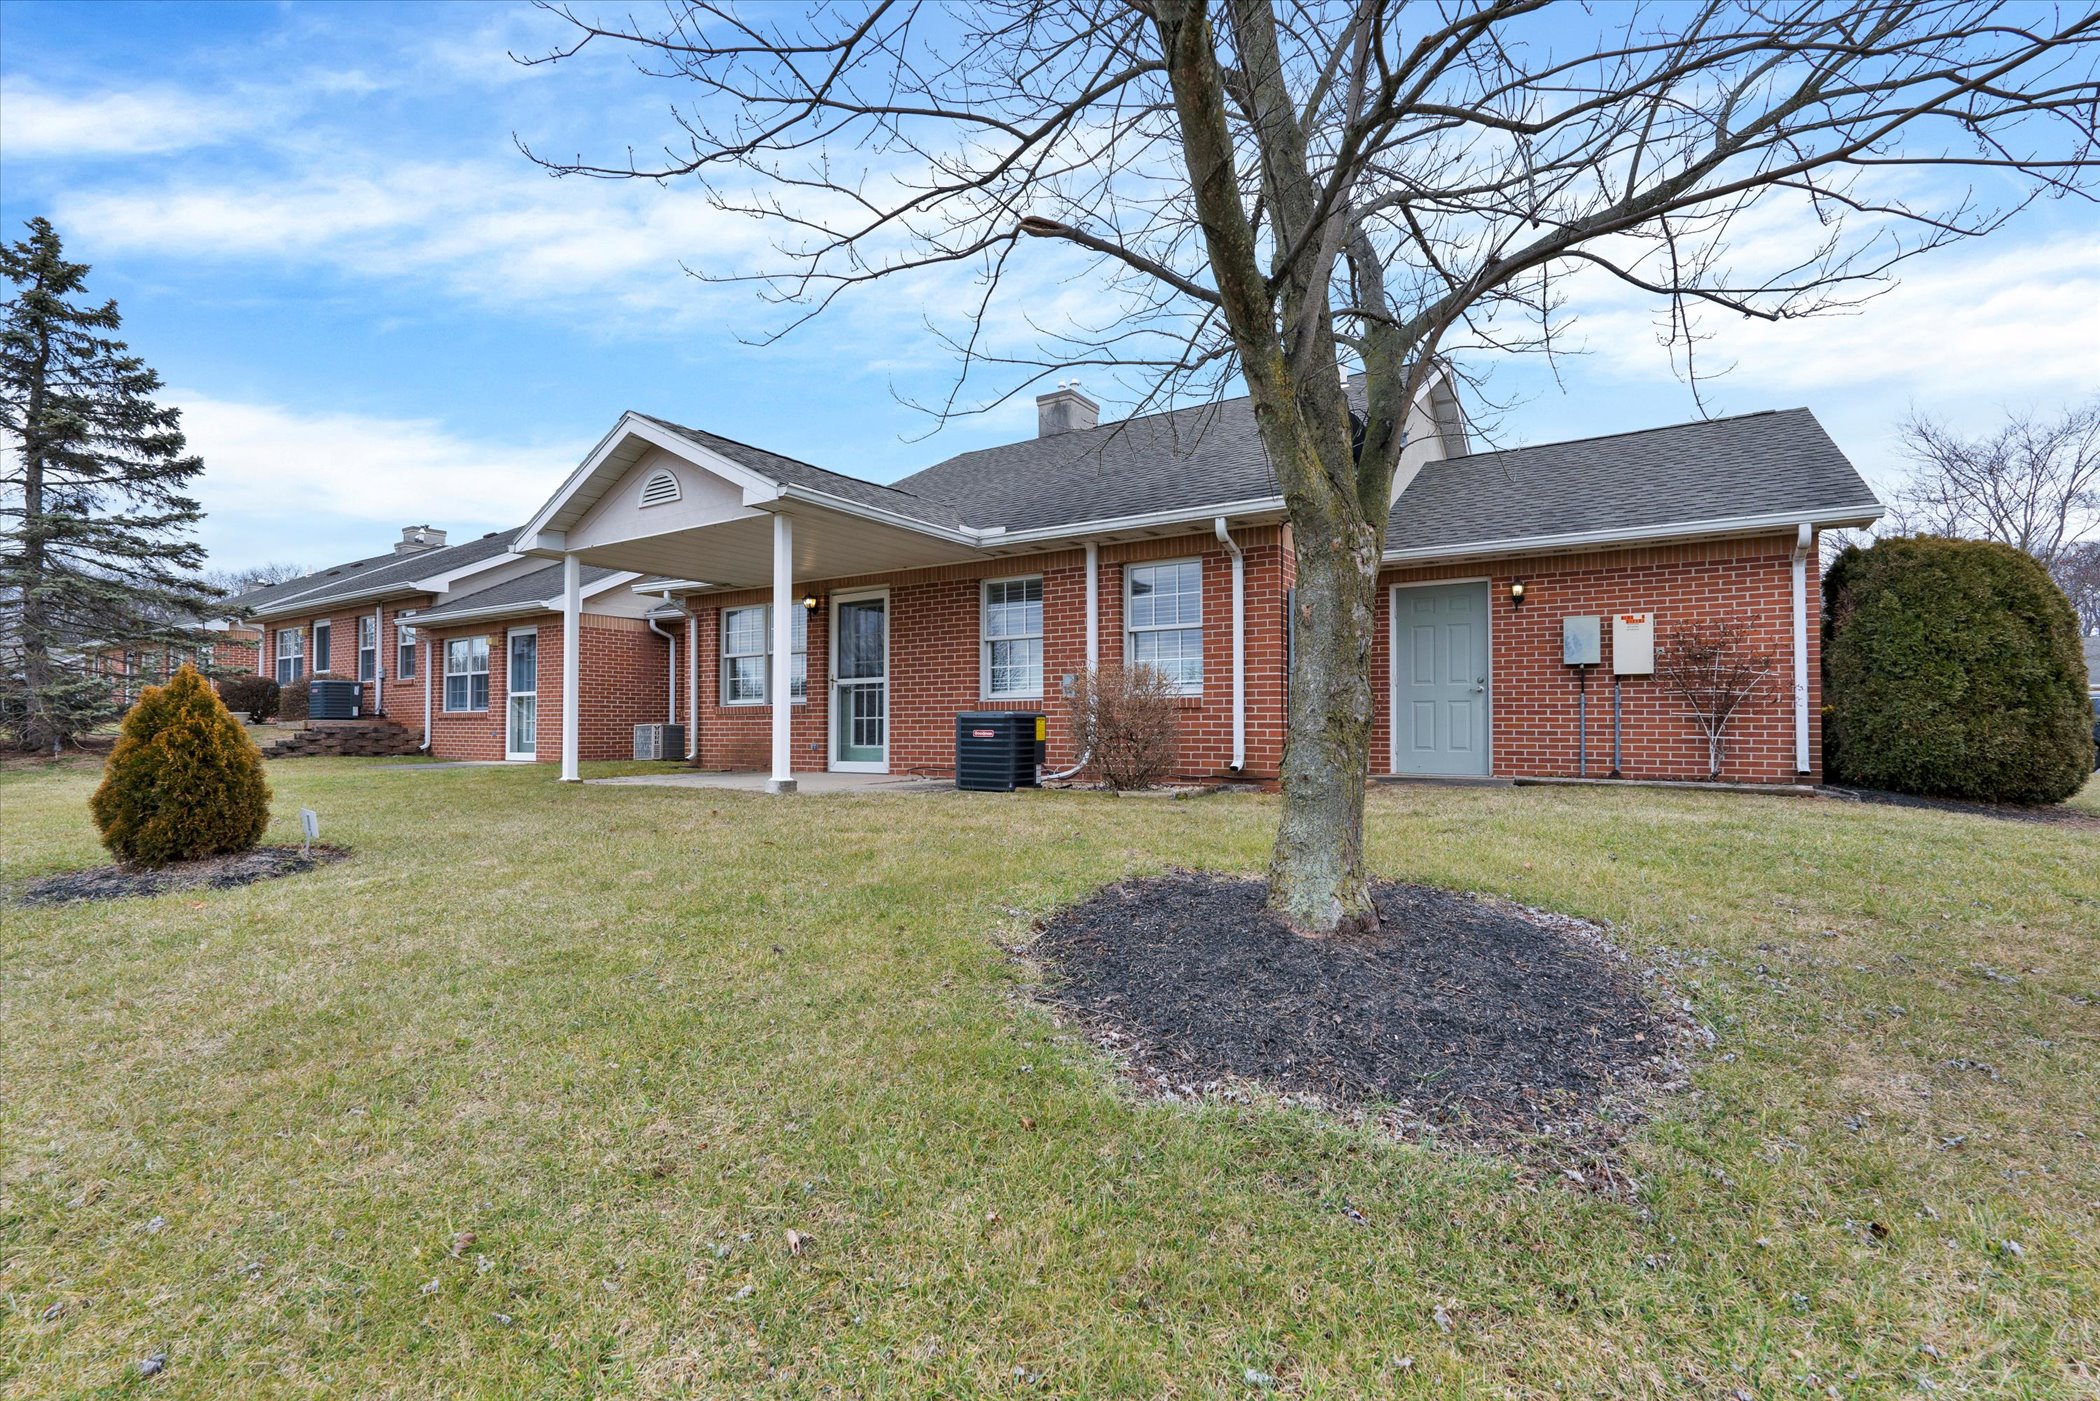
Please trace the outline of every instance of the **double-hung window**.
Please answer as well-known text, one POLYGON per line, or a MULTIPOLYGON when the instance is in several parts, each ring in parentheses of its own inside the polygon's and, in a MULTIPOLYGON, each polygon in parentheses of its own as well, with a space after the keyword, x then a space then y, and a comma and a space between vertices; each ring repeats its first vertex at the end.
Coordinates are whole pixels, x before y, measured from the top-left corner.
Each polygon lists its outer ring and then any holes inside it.
POLYGON ((289 686, 301 680, 304 674, 304 633, 300 628, 277 629, 275 648, 275 679, 280 686, 289 686))
POLYGON ((1192 560, 1163 564, 1130 566, 1126 571, 1126 597, 1127 659, 1131 666, 1150 666, 1162 672, 1184 693, 1198 693, 1202 690, 1201 561, 1192 560))
POLYGON ((314 638, 312 660, 313 670, 317 673, 330 672, 332 657, 332 623, 328 620, 317 620, 312 627, 314 638))
POLYGON ((417 651, 418 641, 414 627, 397 624, 397 658, 396 679, 413 679, 417 673, 417 651))
POLYGON ((444 711, 485 711, 488 707, 489 685, 489 640, 487 636, 449 639, 445 644, 444 711))
POLYGON ((376 616, 363 615, 358 618, 358 679, 362 682, 372 682, 377 679, 378 653, 378 620, 376 616))
POLYGON ((994 699, 1040 698, 1043 691, 1043 577, 1032 577, 989 581, 984 584, 981 611, 981 650, 984 697, 994 699))
MULTIPOLYGON (((770 605, 754 605, 722 610, 721 703, 726 706, 766 704, 770 673, 771 626, 770 605)), ((800 701, 806 699, 808 610, 798 607, 792 613, 791 700, 800 701)))

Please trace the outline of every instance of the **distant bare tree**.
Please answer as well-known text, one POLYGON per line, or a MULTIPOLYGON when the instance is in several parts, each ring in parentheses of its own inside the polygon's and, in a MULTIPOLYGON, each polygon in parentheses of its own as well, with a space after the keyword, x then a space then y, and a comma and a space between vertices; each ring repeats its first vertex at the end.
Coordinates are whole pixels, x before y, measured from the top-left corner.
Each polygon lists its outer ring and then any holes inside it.
POLYGON ((2100 636, 2100 541, 2087 540, 2070 546, 2060 555, 2052 573, 2077 611, 2081 633, 2100 636))
POLYGON ((230 597, 255 589, 301 577, 313 571, 307 566, 286 562, 264 562, 246 567, 205 571, 202 576, 206 582, 222 590, 230 597))
POLYGON ((1891 522, 1903 531, 1996 540, 2032 554, 2063 583, 2059 562, 2100 529, 2100 397, 2054 416, 2012 414, 1997 431, 1983 438, 1964 438, 1936 420, 1915 414, 1901 427, 1903 446, 1913 465, 1910 477, 1894 496, 1891 522))
POLYGON ((1552 351, 1566 331, 1563 284, 1583 271, 1656 297, 1688 372, 1701 308, 1777 321, 1859 302, 1916 253, 1991 230, 2041 194, 2083 197, 2100 165, 2100 12, 1983 0, 1710 0, 1694 4, 1550 5, 1544 0, 999 0, 765 5, 685 0, 649 24, 547 3, 573 37, 533 62, 559 62, 599 42, 621 45, 688 96, 670 147, 606 160, 542 160, 556 174, 699 182, 723 209, 763 221, 777 234, 772 267, 725 267, 697 247, 689 267, 711 281, 750 281, 787 310, 772 337, 821 315, 843 295, 885 278, 907 278, 957 354, 958 381, 937 412, 972 412, 1075 364, 1111 367, 1142 406, 1244 384, 1293 526, 1297 612, 1280 825, 1270 864, 1270 907, 1309 934, 1376 923, 1363 856, 1377 574, 1409 409, 1434 376, 1470 352, 1552 351), (1021 270, 1095 289, 1082 310, 995 309, 1003 284, 1021 270), (1755 262, 1729 236, 1743 215, 1784 201, 1813 216, 1790 241, 1761 224, 1755 262), (1891 166, 1955 174, 1935 204, 1891 166), (1361 367, 1365 410, 1354 420, 1336 365, 1361 367), (939 278, 959 270, 977 285, 961 294, 939 278))
POLYGON ((1709 777, 1719 778, 1724 767, 1726 731, 1738 712, 1753 701, 1774 666, 1771 654, 1752 654, 1746 643, 1746 630, 1741 623, 1719 621, 1694 624, 1675 629, 1667 638, 1657 657, 1657 673, 1667 687, 1680 697, 1708 743, 1709 777))

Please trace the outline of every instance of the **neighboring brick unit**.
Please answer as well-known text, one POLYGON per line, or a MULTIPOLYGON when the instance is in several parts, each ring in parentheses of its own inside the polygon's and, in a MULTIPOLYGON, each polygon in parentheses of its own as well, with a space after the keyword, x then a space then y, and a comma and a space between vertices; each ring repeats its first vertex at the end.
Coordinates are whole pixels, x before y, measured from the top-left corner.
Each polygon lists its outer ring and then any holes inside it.
POLYGON ((358 620, 379 616, 378 679, 363 681, 361 706, 366 714, 382 713, 420 724, 421 678, 397 678, 400 614, 411 607, 424 607, 434 600, 428 595, 377 606, 343 607, 303 617, 271 620, 264 626, 259 658, 251 652, 248 663, 262 675, 275 677, 279 634, 296 630, 302 631, 303 677, 310 678, 316 673, 315 630, 321 622, 329 623, 330 645, 327 673, 344 678, 359 678, 358 620))
MULTIPOLYGON (((431 629, 423 638, 420 659, 431 690, 431 753, 437 758, 499 760, 506 757, 509 635, 529 627, 536 631, 537 720, 535 754, 540 763, 557 763, 561 758, 563 620, 554 613, 431 629), (443 704, 443 647, 446 640, 476 636, 489 638, 489 702, 485 709, 447 712, 443 704)), ((580 758, 585 761, 632 759, 634 725, 665 719, 667 646, 641 619, 585 613, 580 638, 580 758)), ((411 724, 405 701, 395 702, 395 719, 411 724)), ((419 725, 423 691, 417 687, 414 701, 419 725)))
MULTIPOLYGON (((889 766, 891 773, 953 774, 955 715, 978 709, 1042 710, 1048 717, 1049 763, 1058 768, 1075 760, 1061 681, 1085 665, 1085 564, 1082 550, 1066 550, 1042 555, 799 584, 823 600, 808 624, 808 701, 795 706, 792 767, 799 772, 824 770, 828 759, 830 612, 835 597, 886 588, 890 633, 889 766), (982 693, 981 590, 986 581, 1038 574, 1044 581, 1044 697, 1040 700, 985 700, 982 693)), ((1203 692, 1180 700, 1180 772, 1189 777, 1224 776, 1231 757, 1232 639, 1231 563, 1228 555, 1210 534, 1101 546, 1099 569, 1099 640, 1104 663, 1122 659, 1124 570, 1133 563, 1196 558, 1203 569, 1203 692)), ((1279 528, 1259 527, 1234 533, 1246 557, 1247 774, 1272 779, 1280 766, 1283 704, 1284 567, 1279 528)), ((721 610, 766 601, 767 591, 753 590, 693 599, 699 672, 696 762, 705 768, 764 769, 770 765, 770 709, 721 703, 721 610)), ((681 717, 691 723, 692 706, 682 698, 681 717)))
MULTIPOLYGON (((1379 705, 1373 740, 1373 773, 1390 771, 1391 586, 1401 584, 1487 577, 1490 613, 1492 772, 1498 776, 1574 776, 1578 767, 1576 672, 1561 663, 1561 619, 1569 614, 1605 617, 1602 662, 1589 675, 1589 776, 1600 777, 1611 769, 1611 616, 1618 611, 1654 613, 1658 654, 1674 626, 1730 619, 1748 625, 1751 650, 1773 656, 1774 668, 1763 688, 1729 728, 1723 778, 1751 782, 1795 782, 1791 535, 1389 571, 1381 579, 1373 667, 1379 705), (1524 578, 1528 592, 1521 610, 1511 607, 1508 588, 1514 578, 1524 578)), ((1702 778, 1707 772, 1705 741, 1679 700, 1654 676, 1625 679, 1621 770, 1627 778, 1702 778)), ((1821 781, 1820 686, 1820 580, 1812 548, 1807 576, 1810 781, 1821 781)))

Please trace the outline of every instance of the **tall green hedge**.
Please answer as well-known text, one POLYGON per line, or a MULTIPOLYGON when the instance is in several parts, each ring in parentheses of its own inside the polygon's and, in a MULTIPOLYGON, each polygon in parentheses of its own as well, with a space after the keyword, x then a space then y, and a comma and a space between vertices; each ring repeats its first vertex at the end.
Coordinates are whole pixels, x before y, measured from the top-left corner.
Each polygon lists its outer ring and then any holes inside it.
POLYGON ((1930 796, 2028 804, 2056 803, 2078 791, 2092 773, 2093 751, 2082 648, 2074 611, 2040 564, 2021 550, 1997 543, 1924 536, 1880 540, 1869 548, 1847 547, 1825 576, 1826 767, 1837 782, 1930 796))
POLYGON ((149 686, 126 717, 90 807, 106 845, 122 859, 150 866, 248 850, 258 843, 267 825, 270 794, 259 753, 242 726, 193 667, 185 664, 165 686, 149 686))

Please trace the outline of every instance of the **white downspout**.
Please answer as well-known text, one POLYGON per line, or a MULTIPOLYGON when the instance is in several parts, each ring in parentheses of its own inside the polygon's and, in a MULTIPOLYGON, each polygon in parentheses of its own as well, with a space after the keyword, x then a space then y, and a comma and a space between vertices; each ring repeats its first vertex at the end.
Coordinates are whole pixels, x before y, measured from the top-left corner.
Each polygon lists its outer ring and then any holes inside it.
POLYGON ((563 574, 562 705, 561 782, 580 782, 579 758, 580 752, 579 720, 580 708, 580 618, 581 614, 580 559, 575 553, 563 555, 563 574))
MULTIPOLYGON (((432 743, 432 681, 431 672, 437 655, 435 640, 428 640, 427 649, 421 663, 423 700, 423 716, 422 737, 419 750, 428 751, 432 743)), ((420 640, 416 645, 425 646, 420 640)))
POLYGON ((375 603, 374 684, 373 712, 376 716, 383 713, 384 641, 383 604, 375 603))
POLYGON ((675 632, 667 632, 660 627, 654 616, 645 619, 649 630, 667 641, 669 649, 667 667, 667 723, 677 724, 677 676, 678 640, 675 632))
POLYGON ((1232 661, 1233 675, 1231 772, 1237 774, 1245 770, 1245 566, 1243 551, 1229 534, 1226 517, 1215 518, 1214 527, 1217 538, 1229 553, 1232 563, 1232 661))
POLYGON ((697 758, 698 709, 697 705, 698 685, 697 617, 687 603, 687 704, 688 722, 686 736, 686 759, 691 760, 697 758))
POLYGON ((1806 561, 1812 547, 1814 533, 1811 524, 1804 522, 1799 525, 1791 562, 1792 566, 1794 706, 1795 745, 1797 775, 1805 776, 1811 772, 1810 749, 1809 681, 1807 655, 1807 616, 1806 561))
POLYGON ((1090 670, 1099 670, 1099 548, 1097 542, 1090 540, 1084 543, 1085 567, 1085 622, 1086 664, 1090 670))

